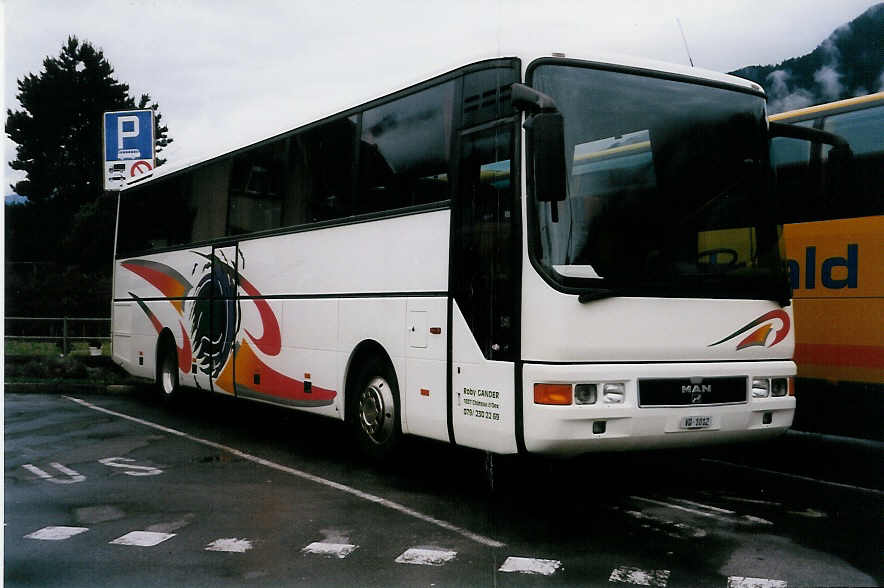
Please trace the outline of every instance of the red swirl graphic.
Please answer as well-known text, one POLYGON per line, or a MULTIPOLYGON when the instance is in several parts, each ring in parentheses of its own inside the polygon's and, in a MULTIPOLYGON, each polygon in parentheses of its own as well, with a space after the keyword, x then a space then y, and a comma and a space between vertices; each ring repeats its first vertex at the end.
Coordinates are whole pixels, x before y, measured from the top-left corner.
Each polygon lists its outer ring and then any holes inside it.
MULTIPOLYGON (((253 300, 259 312, 263 328, 263 332, 262 337, 258 338, 246 329, 245 332, 259 350, 263 353, 269 356, 274 356, 279 354, 281 349, 281 338, 280 327, 272 310, 265 299, 255 298, 253 300)), ((260 292, 246 279, 240 276, 240 284, 243 289, 249 296, 257 297, 261 296, 260 292)))

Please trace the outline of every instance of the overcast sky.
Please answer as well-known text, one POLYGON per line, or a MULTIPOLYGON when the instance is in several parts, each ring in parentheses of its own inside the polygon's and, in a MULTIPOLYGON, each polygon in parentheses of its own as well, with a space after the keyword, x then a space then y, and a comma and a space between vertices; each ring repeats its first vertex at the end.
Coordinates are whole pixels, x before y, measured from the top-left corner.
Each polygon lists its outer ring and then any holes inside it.
MULTIPOLYGON (((725 72, 751 64, 771 64, 810 52, 838 26, 845 24, 875 4, 875 0, 589 0, 392 1, 283 0, 6 0, 4 18, 4 108, 18 109, 16 80, 41 70, 45 56, 57 56, 66 37, 71 33, 103 50, 119 81, 128 83, 134 96, 146 91, 157 102, 174 143, 163 154, 175 165, 218 153, 417 81, 427 73, 439 73, 478 58, 525 53, 563 51, 574 57, 613 53, 687 64, 688 60, 676 18, 681 22, 696 66, 725 72)), ((14 159, 14 142, 4 140, 4 160, 14 159)), ((20 178, 6 166, 6 184, 20 178)))

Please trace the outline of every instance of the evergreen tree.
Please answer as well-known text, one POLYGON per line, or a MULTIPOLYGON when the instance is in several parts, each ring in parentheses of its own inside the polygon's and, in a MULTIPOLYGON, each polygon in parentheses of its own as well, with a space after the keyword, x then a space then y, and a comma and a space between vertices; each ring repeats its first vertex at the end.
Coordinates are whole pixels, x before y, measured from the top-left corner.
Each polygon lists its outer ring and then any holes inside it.
MULTIPOLYGON (((151 108, 155 111, 157 153, 161 152, 172 140, 167 136, 168 128, 161 124, 162 116, 148 94, 142 94, 137 100, 129 94, 129 86, 112 77, 114 70, 101 51, 71 35, 57 57, 47 57, 43 62, 43 70, 39 75, 30 74, 18 81, 18 98, 23 110, 7 111, 6 133, 17 144, 16 157, 10 164, 13 169, 24 171, 28 177, 12 186, 15 192, 35 203, 53 201, 59 212, 73 214, 84 204, 94 201, 103 190, 102 163, 102 116, 105 111, 151 108)), ((157 157, 157 166, 166 161, 157 157)))
MULTIPOLYGON (((6 133, 17 145, 15 159, 9 163, 13 169, 25 172, 26 178, 11 186, 15 192, 28 198, 28 203, 6 207, 7 315, 23 312, 38 315, 82 314, 107 315, 109 306, 111 263, 114 229, 115 199, 103 191, 103 112, 147 108, 154 110, 156 150, 158 154, 172 141, 156 105, 146 93, 137 98, 130 95, 129 86, 113 78, 114 71, 101 50, 70 35, 57 57, 47 57, 39 74, 31 73, 18 81, 20 110, 7 110, 6 133), (61 283, 66 296, 48 295, 47 282, 61 283), (72 292, 72 280, 86 287, 82 293, 72 292)), ((166 162, 157 155, 156 165, 166 162)))

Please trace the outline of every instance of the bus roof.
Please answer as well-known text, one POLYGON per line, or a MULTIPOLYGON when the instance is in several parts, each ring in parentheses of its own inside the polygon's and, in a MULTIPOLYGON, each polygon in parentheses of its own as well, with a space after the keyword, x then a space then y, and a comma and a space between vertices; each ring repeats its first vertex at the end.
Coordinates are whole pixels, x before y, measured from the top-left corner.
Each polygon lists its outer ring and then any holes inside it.
POLYGON ((875 103, 884 102, 884 92, 880 92, 871 94, 794 110, 776 114, 769 117, 770 121, 798 120, 808 118, 814 118, 842 111, 859 109, 868 107, 875 103))
POLYGON ((379 92, 374 92, 364 99, 355 101, 349 106, 323 113, 305 120, 294 118, 283 128, 274 133, 253 137, 243 142, 225 146, 221 151, 157 168, 153 172, 149 178, 123 187, 123 191, 150 183, 163 177, 191 167, 198 166, 289 133, 301 127, 352 109, 357 109, 375 100, 469 66, 488 61, 521 59, 523 80, 529 65, 539 59, 560 59, 577 63, 595 64, 639 71, 660 72, 703 82, 729 85, 742 90, 763 94, 763 88, 754 82, 715 71, 641 58, 612 54, 595 53, 587 58, 571 57, 567 54, 559 53, 533 54, 532 55, 482 56, 472 61, 457 63, 441 69, 437 68, 422 75, 379 92))
POLYGON ((763 93, 763 88, 758 84, 750 80, 711 70, 667 62, 612 53, 600 53, 596 52, 591 55, 585 56, 578 54, 571 55, 567 53, 543 54, 533 55, 528 59, 523 59, 523 73, 532 62, 538 59, 555 57, 590 63, 614 66, 629 69, 661 72, 687 78, 692 78, 704 82, 715 82, 728 85, 758 93, 763 93))

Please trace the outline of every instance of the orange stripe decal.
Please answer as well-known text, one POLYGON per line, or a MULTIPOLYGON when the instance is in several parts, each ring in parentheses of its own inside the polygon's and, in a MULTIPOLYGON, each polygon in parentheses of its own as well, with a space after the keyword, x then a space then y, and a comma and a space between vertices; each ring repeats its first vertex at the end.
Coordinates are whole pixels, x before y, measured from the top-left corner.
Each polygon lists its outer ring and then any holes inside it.
POLYGON ((805 364, 859 367, 874 368, 884 368, 884 347, 878 346, 796 343, 794 360, 800 365, 805 364))

